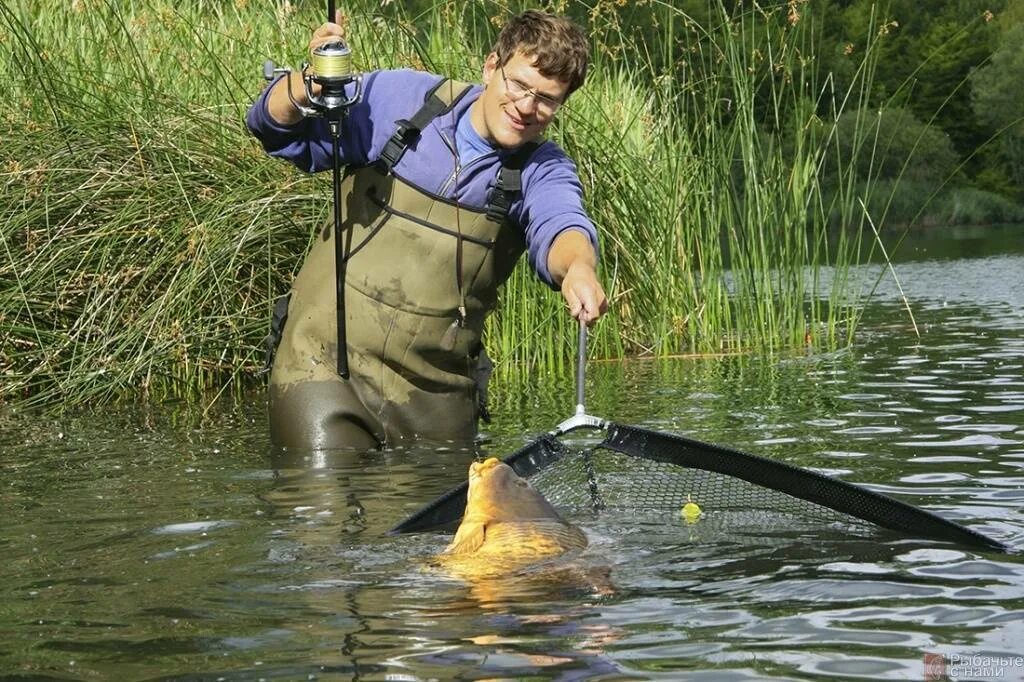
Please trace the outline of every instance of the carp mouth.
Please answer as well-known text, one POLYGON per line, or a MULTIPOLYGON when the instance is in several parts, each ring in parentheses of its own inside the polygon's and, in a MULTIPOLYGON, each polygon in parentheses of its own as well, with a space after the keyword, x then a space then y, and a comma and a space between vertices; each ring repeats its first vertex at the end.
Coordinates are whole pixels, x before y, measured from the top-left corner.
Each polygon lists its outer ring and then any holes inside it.
POLYGON ((534 519, 559 518, 557 513, 547 500, 507 464, 493 457, 481 462, 475 462, 470 465, 469 473, 466 514, 494 521, 522 521, 534 519))
POLYGON ((491 457, 481 462, 472 462, 469 469, 469 480, 471 484, 475 481, 480 479, 497 467, 503 463, 495 457, 491 457))
POLYGON ((503 491, 507 494, 510 488, 530 488, 529 483, 517 475, 511 467, 496 458, 492 457, 480 462, 473 462, 470 466, 468 479, 469 495, 473 497, 474 491, 478 494, 489 494, 482 492, 484 488, 488 489, 491 495, 503 495, 498 491, 503 491))

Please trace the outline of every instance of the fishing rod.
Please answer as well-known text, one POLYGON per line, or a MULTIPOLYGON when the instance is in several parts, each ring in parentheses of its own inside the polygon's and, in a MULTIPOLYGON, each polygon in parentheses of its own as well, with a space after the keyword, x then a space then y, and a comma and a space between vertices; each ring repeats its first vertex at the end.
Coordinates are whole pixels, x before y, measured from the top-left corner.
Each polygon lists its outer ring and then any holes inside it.
MULTIPOLYGON (((346 257, 342 239, 342 216, 340 139, 344 120, 349 110, 361 97, 362 79, 352 68, 352 52, 341 38, 336 39, 314 48, 311 53, 311 61, 303 64, 301 71, 305 93, 310 105, 305 106, 296 101, 290 88, 292 71, 288 67, 277 68, 271 60, 264 62, 263 75, 265 80, 270 81, 283 74, 288 78, 288 96, 293 106, 305 117, 320 117, 327 121, 332 140, 332 174, 333 230, 336 274, 335 281, 338 355, 337 372, 344 380, 349 378, 346 335, 344 294, 346 257), (346 87, 355 84, 351 95, 346 95, 346 87), (314 95, 314 83, 320 87, 320 94, 314 95)), ((335 0, 327 0, 328 23, 336 19, 335 0)))

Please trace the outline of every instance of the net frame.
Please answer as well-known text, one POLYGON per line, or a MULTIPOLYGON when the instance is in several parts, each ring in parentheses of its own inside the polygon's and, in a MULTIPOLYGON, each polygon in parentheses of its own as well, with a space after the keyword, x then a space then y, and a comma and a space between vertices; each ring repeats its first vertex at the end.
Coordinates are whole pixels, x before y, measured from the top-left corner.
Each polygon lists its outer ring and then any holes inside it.
MULTIPOLYGON (((704 472, 705 478, 717 475, 718 487, 728 487, 728 480, 742 481, 764 491, 771 507, 799 515, 826 520, 869 524, 912 536, 956 543, 964 546, 1007 553, 1011 549, 1001 542, 945 518, 873 490, 797 466, 712 443, 635 426, 617 424, 587 414, 584 407, 584 387, 586 328, 581 322, 577 360, 576 411, 573 416, 503 460, 522 478, 530 480, 555 506, 566 506, 569 497, 535 475, 575 454, 556 437, 580 428, 604 430, 606 438, 595 446, 575 452, 586 480, 585 505, 599 512, 615 494, 614 476, 601 476, 595 464, 595 453, 604 450, 624 455, 640 466, 656 463, 668 466, 668 478, 675 472, 704 472)), ((467 504, 468 481, 455 486, 389 530, 388 535, 452 528, 461 520, 467 504)), ((690 484, 676 485, 657 502, 664 509, 679 509, 689 500, 698 479, 689 478, 690 484)), ((636 506, 651 508, 653 503, 645 501, 636 506)), ((582 498, 575 496, 576 507, 582 498)))
MULTIPOLYGON (((655 462, 677 468, 682 472, 701 472, 743 481, 773 493, 762 506, 828 522, 866 523, 911 536, 951 542, 980 549, 1008 552, 1009 548, 999 541, 931 512, 859 485, 833 478, 825 474, 738 450, 685 437, 633 426, 608 423, 606 438, 594 447, 573 451, 551 434, 541 436, 503 460, 520 476, 529 480, 557 507, 588 507, 598 512, 610 506, 608 501, 621 499, 621 492, 610 492, 608 484, 587 460, 603 449, 634 459, 638 465, 655 462), (555 463, 578 458, 577 466, 585 473, 587 493, 572 500, 549 482, 543 484, 537 475, 555 463), (780 504, 777 500, 788 500, 792 504, 780 504)), ((389 530, 390 535, 450 528, 460 521, 466 506, 468 481, 452 488, 389 530)), ((645 501, 632 507, 678 510, 699 487, 698 483, 693 488, 671 491, 657 504, 645 501)))

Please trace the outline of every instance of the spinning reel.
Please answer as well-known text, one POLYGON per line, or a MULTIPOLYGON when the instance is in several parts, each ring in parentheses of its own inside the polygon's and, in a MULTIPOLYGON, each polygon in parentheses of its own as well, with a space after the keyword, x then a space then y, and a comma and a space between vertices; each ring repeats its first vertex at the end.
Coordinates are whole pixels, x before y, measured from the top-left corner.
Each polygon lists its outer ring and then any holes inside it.
MULTIPOLYGON (((352 71, 352 52, 342 40, 338 40, 319 46, 312 51, 311 62, 304 63, 301 71, 305 90, 310 106, 304 106, 295 99, 289 86, 287 92, 292 105, 306 117, 324 117, 331 125, 332 136, 340 136, 340 123, 348 109, 360 99, 362 82, 360 76, 352 71), (356 85, 353 95, 346 97, 345 86, 354 81, 356 85), (313 83, 318 84, 321 88, 319 96, 313 94, 313 83)), ((286 74, 290 80, 292 72, 287 68, 278 68, 269 60, 264 63, 263 75, 266 80, 271 81, 278 75, 286 74)))

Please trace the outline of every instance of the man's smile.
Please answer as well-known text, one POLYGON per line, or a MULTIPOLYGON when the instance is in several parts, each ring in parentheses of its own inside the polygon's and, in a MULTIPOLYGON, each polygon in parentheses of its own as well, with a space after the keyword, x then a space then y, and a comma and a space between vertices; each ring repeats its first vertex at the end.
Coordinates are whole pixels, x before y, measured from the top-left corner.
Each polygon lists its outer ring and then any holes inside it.
POLYGON ((506 109, 504 112, 512 127, 518 130, 522 130, 526 128, 527 124, 521 119, 511 113, 506 109))

